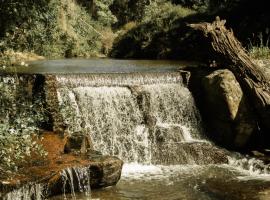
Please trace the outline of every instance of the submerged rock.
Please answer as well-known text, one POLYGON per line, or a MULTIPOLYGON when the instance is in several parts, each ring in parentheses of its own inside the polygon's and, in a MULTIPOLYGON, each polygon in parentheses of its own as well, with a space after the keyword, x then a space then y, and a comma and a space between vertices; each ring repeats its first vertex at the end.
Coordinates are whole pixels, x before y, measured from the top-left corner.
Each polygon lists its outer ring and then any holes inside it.
POLYGON ((219 143, 229 147, 238 148, 242 148, 246 146, 252 134, 256 129, 256 121, 251 109, 248 105, 246 98, 240 86, 232 72, 228 70, 218 70, 205 77, 202 81, 203 85, 203 89, 205 93, 204 101, 207 112, 208 123, 212 130, 211 133, 215 140, 219 143))

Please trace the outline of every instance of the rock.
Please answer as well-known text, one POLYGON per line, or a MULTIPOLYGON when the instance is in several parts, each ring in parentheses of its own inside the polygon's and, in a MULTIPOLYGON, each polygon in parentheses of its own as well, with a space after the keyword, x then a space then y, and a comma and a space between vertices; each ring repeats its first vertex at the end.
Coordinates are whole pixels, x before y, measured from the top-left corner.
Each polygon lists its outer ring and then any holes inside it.
POLYGON ((176 143, 180 141, 185 141, 184 135, 183 131, 181 127, 176 125, 170 125, 166 127, 165 126, 161 126, 157 125, 154 130, 154 137, 158 143, 176 143))
POLYGON ((68 136, 67 135, 67 140, 65 145, 64 150, 65 153, 69 153, 75 151, 83 153, 85 153, 89 150, 93 149, 93 144, 90 135, 86 134, 73 134, 68 136))
POLYGON ((228 164, 228 158, 229 152, 221 148, 218 148, 210 143, 204 142, 183 142, 181 143, 163 143, 157 147, 154 151, 153 150, 151 163, 154 164, 172 165, 187 164, 195 164, 199 165, 216 164, 228 164))
POLYGON ((255 117, 252 112, 251 108, 249 108, 246 99, 240 86, 232 72, 228 70, 218 70, 205 77, 202 81, 203 89, 205 94, 204 97, 204 101, 207 112, 207 121, 209 126, 211 130, 211 134, 217 142, 228 147, 235 148, 244 148, 247 144, 252 134, 256 129, 256 124, 255 117))
POLYGON ((182 70, 178 70, 181 75, 183 82, 184 85, 188 85, 191 77, 191 73, 188 71, 182 70))
MULTIPOLYGON (((20 172, 21 174, 15 177, 10 181, 4 179, 0 180, 0 199, 4 199, 9 195, 19 195, 21 191, 29 191, 36 190, 35 188, 40 187, 43 198, 46 198, 64 193, 70 193, 74 190, 76 192, 82 192, 80 186, 85 188, 89 186, 92 188, 97 188, 115 185, 120 179, 123 162, 116 157, 104 156, 97 156, 93 157, 89 160, 84 158, 68 155, 69 156, 63 156, 61 164, 57 164, 59 161, 49 165, 40 167, 31 167, 20 172), (85 176, 89 176, 89 184, 87 181, 88 178, 85 176), (73 185, 73 189, 71 187, 71 181, 73 185)), ((29 194, 28 198, 35 198, 37 192, 29 194)))
POLYGON ((91 188, 97 188, 115 185, 120 180, 123 162, 116 157, 110 156, 103 156, 98 151, 90 150, 83 154, 73 153, 64 153, 64 149, 68 140, 67 137, 63 137, 52 132, 48 132, 43 134, 41 138, 38 142, 42 144, 44 148, 48 153, 45 159, 35 156, 30 157, 33 160, 30 165, 22 166, 16 174, 12 174, 12 179, 8 179, 11 176, 9 172, 4 172, 0 171, 0 199, 4 198, 8 195, 16 195, 25 193, 17 191, 28 191, 29 200, 32 198, 37 199, 36 193, 29 193, 29 191, 36 191, 36 188, 42 188, 40 192, 41 192, 44 198, 60 194, 64 191, 68 193, 72 191, 70 182, 73 183, 75 192, 81 192, 80 184, 86 187, 90 184, 91 188), (65 182, 63 177, 66 173, 69 180, 65 182), (86 175, 90 178, 90 182, 88 184, 86 175), (69 176, 72 175, 72 180, 69 176))
POLYGON ((229 152, 222 148, 218 148, 209 142, 202 140, 196 140, 186 136, 183 130, 180 126, 173 124, 158 124, 155 128, 153 132, 152 142, 151 149, 151 163, 154 164, 170 165, 189 164, 196 164, 200 165, 211 164, 227 164, 229 152))
MULTIPOLYGON (((40 183, 48 183, 46 189, 47 187, 47 196, 53 196, 57 194, 61 194, 64 187, 66 192, 71 192, 70 185, 68 187, 63 181, 63 171, 69 170, 73 177, 74 185, 74 190, 78 192, 80 191, 79 184, 78 175, 75 174, 81 169, 86 169, 91 178, 89 179, 91 188, 98 188, 111 186, 116 184, 120 179, 123 162, 119 159, 115 157, 107 156, 100 156, 95 155, 94 157, 91 157, 91 163, 80 165, 82 164, 74 165, 74 167, 65 168, 53 174, 48 178, 41 181, 40 183)), ((80 180, 81 183, 86 180, 80 180)))

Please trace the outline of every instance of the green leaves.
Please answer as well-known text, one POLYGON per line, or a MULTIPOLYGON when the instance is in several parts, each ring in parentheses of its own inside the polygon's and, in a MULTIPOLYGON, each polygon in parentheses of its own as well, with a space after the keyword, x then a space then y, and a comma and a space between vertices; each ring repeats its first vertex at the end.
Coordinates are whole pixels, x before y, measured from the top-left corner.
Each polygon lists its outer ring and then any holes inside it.
POLYGON ((19 78, 15 75, 5 76, 0 76, 0 90, 1 94, 0 99, 0 161, 1 159, 0 168, 11 170, 17 170, 17 164, 23 162, 26 157, 30 156, 31 152, 35 152, 39 154, 45 154, 41 147, 33 141, 33 135, 38 134, 39 130, 36 123, 45 120, 45 118, 35 114, 36 111, 40 106, 35 103, 33 105, 30 97, 28 96, 24 86, 29 80, 25 79, 21 77, 19 78))
POLYGON ((99 54, 103 51, 102 42, 102 30, 104 30, 104 26, 109 27, 116 22, 116 18, 111 12, 109 7, 114 0, 103 0, 95 1, 95 6, 96 16, 94 17, 89 10, 85 7, 72 0, 39 0, 30 0, 26 1, 14 0, 5 0, 4 2, 0 0, 0 44, 0 53, 10 49, 16 52, 30 52, 50 58, 69 57, 90 57, 94 55, 99 54))

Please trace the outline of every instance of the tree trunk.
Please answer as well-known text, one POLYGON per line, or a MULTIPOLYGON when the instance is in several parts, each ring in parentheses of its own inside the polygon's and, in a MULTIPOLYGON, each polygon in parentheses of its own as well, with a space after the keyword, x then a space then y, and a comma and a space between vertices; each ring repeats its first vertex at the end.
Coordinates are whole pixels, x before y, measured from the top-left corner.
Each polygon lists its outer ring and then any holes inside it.
POLYGON ((232 30, 227 30, 225 26, 226 20, 220 20, 218 16, 216 20, 212 24, 208 23, 188 24, 191 28, 202 31, 205 35, 210 41, 216 55, 212 55, 217 58, 218 62, 223 64, 226 67, 233 72, 250 101, 254 105, 254 109, 257 114, 258 118, 259 126, 263 129, 265 133, 270 133, 270 84, 266 77, 248 55, 246 51, 241 44, 235 37, 232 30))

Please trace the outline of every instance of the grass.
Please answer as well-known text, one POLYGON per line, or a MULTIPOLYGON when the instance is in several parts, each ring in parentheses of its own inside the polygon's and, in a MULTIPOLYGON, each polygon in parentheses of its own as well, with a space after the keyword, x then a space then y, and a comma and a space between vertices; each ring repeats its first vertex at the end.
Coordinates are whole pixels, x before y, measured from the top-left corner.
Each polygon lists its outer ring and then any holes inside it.
POLYGON ((259 33, 257 37, 258 42, 259 41, 257 45, 253 43, 250 40, 250 44, 248 50, 248 51, 251 57, 255 59, 270 59, 270 53, 269 42, 269 38, 265 39, 263 38, 263 34, 261 33, 259 33))
POLYGON ((252 58, 257 59, 270 59, 270 48, 267 46, 253 46, 249 49, 249 53, 252 58))

